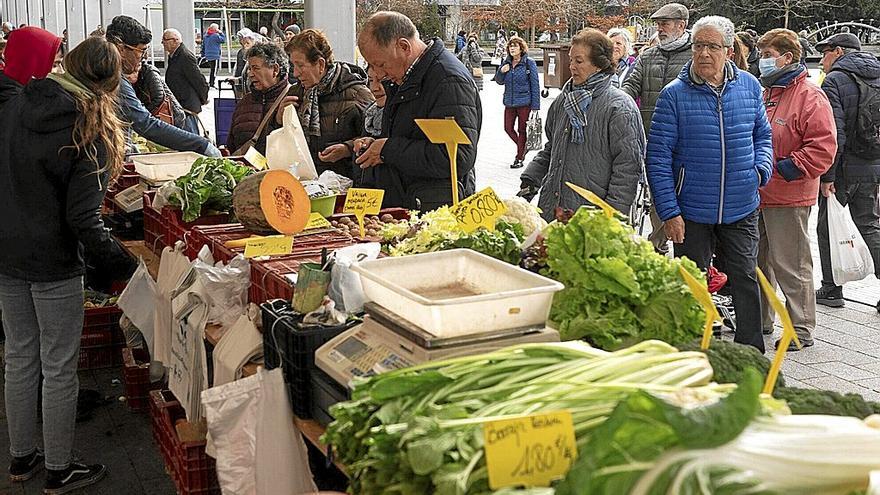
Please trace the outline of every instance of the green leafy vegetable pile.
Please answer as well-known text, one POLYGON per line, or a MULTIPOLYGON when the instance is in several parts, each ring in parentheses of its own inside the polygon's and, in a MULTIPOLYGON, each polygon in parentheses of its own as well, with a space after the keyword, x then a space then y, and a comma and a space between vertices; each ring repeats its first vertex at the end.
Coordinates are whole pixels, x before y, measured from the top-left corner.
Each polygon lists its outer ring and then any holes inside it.
MULTIPOLYGON (((771 366, 770 360, 754 347, 718 339, 713 339, 708 349, 704 351, 700 350, 700 339, 677 347, 681 350, 688 350, 705 352, 714 371, 714 380, 719 383, 737 383, 742 380, 746 369, 753 368, 759 371, 765 380, 771 366)), ((781 370, 776 381, 776 388, 786 386, 781 370)))
POLYGON ((491 231, 481 228, 469 234, 464 232, 459 228, 454 216, 448 207, 442 207, 421 216, 413 215, 409 221, 395 224, 386 224, 381 232, 385 245, 384 249, 393 256, 399 256, 439 251, 458 248, 467 248, 512 264, 519 264, 521 257, 520 246, 525 237, 523 226, 517 223, 500 220, 496 222, 495 230, 491 231))
POLYGON ((860 395, 852 393, 842 394, 832 391, 782 387, 777 386, 774 390, 773 395, 776 399, 784 399, 793 414, 818 414, 838 416, 849 416, 863 419, 873 414, 880 414, 880 403, 867 401, 860 395))
MULTIPOLYGON (((572 414, 579 451, 583 452, 593 429, 603 423, 620 401, 638 390, 673 393, 685 387, 706 385, 711 377, 711 369, 703 353, 681 352, 663 342, 647 341, 611 354, 580 342, 521 345, 486 354, 452 359, 389 372, 356 381, 351 401, 334 405, 331 411, 336 420, 330 424, 323 440, 334 447, 339 460, 348 467, 352 493, 367 495, 383 493, 456 495, 491 493, 483 450, 482 422, 493 419, 531 412, 569 410, 572 414)), ((704 394, 716 397, 730 390, 731 384, 700 387, 704 394)))
POLYGON ((253 169, 228 159, 219 158, 201 157, 194 162, 189 173, 175 180, 174 184, 178 189, 173 192, 168 199, 170 203, 181 208, 184 222, 192 222, 201 216, 203 210, 207 210, 219 212, 229 212, 232 208, 232 193, 237 184, 246 177, 254 173, 253 169))
POLYGON ((544 233, 548 267, 542 273, 564 284, 566 288, 555 295, 549 319, 557 324, 563 340, 585 339, 595 346, 605 349, 613 349, 642 340, 657 339, 675 345, 686 343, 701 335, 706 315, 680 276, 679 266, 683 266, 700 281, 705 279, 692 261, 685 259, 671 259, 655 253, 650 243, 638 237, 631 228, 615 218, 608 218, 601 211, 581 207, 567 224, 553 224, 544 233))

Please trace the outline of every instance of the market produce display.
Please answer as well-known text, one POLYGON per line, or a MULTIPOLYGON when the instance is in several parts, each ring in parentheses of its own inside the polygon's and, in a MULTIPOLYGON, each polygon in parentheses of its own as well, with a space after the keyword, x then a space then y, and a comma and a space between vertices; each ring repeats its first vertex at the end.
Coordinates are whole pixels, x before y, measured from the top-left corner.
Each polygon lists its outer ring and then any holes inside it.
MULTIPOLYGON (((407 221, 395 219, 391 214, 384 214, 380 216, 376 215, 368 215, 364 217, 366 238, 379 238, 386 225, 391 224, 395 224, 407 221)), ((347 216, 339 219, 330 221, 331 225, 345 233, 355 236, 359 236, 359 227, 356 218, 347 216)))
POLYGON ((256 173, 246 178, 237 185, 232 195, 233 208, 240 223, 249 230, 258 234, 293 234, 302 230, 307 224, 311 208, 311 202, 301 183, 290 172, 279 170, 269 170, 256 173))
MULTIPOLYGON (((487 354, 452 359, 389 372, 356 382, 351 401, 338 404, 330 410, 336 419, 328 428, 324 441, 334 446, 338 459, 348 467, 353 492, 364 495, 393 492, 404 494, 490 494, 480 425, 486 420, 511 415, 544 411, 568 410, 572 413, 579 452, 586 447, 593 429, 604 422, 619 402, 639 390, 671 393, 686 387, 707 385, 711 378, 711 369, 704 354, 697 352, 681 352, 661 341, 646 341, 613 353, 594 348, 582 342, 520 345, 487 354)), ((710 385, 702 388, 704 394, 717 397, 734 387, 729 385, 710 385)))
POLYGON ((547 268, 540 272, 564 284, 566 288, 556 294, 549 319, 557 325, 563 340, 585 339, 592 344, 604 349, 614 349, 640 340, 657 339, 675 345, 686 343, 701 335, 705 314, 681 277, 678 266, 682 266, 698 280, 706 279, 693 262, 687 259, 671 259, 656 253, 650 243, 636 235, 632 228, 615 218, 609 218, 599 210, 582 207, 565 223, 554 223, 544 231, 547 268))
MULTIPOLYGON (((763 378, 766 378, 771 366, 770 360, 752 346, 716 339, 712 340, 710 347, 704 351, 700 349, 700 339, 677 346, 681 350, 700 351, 705 353, 713 369, 715 381, 719 383, 739 383, 744 377, 745 370, 751 368, 760 372, 763 378)), ((776 383, 776 387, 785 387, 785 379, 780 371, 776 383)))
POLYGON ((385 225, 380 232, 387 253, 393 256, 400 256, 439 251, 458 248, 468 248, 512 264, 518 264, 521 258, 520 246, 525 237, 522 225, 501 220, 496 222, 495 230, 491 231, 481 228, 469 234, 459 228, 454 215, 448 207, 442 207, 422 215, 412 215, 408 221, 385 225))
POLYGON ((181 208, 183 220, 190 223, 203 215, 203 211, 227 212, 232 209, 233 191, 242 180, 253 173, 253 169, 228 159, 203 157, 194 162, 189 173, 175 180, 168 198, 170 204, 181 208))
POLYGON ((119 296, 111 296, 107 294, 89 289, 84 289, 84 308, 89 309, 94 308, 98 308, 115 305, 119 296))

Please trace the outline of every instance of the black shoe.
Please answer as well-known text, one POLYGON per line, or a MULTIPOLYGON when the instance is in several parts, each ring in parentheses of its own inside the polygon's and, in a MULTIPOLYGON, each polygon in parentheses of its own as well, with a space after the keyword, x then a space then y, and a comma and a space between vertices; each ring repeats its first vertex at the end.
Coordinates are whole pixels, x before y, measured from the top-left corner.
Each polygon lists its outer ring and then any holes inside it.
POLYGON ((820 289, 816 290, 816 303, 824 306, 837 308, 842 307, 845 305, 842 292, 842 287, 838 286, 822 286, 820 289))
POLYGON ((515 160, 513 164, 509 167, 512 169, 516 169, 521 168, 524 166, 524 162, 521 160, 515 160))
POLYGON ((43 468, 44 458, 44 454, 38 450, 27 456, 19 457, 13 457, 9 470, 9 479, 14 482, 22 482, 30 479, 43 468))
MULTIPOLYGON (((798 348, 794 340, 791 341, 788 348, 788 352, 796 352, 804 348, 811 347, 814 345, 814 341, 812 339, 810 340, 800 339, 801 349, 798 348)), ((782 339, 775 341, 774 347, 778 350, 781 340, 782 339)))
POLYGON ((46 483, 43 493, 46 495, 61 495, 95 483, 102 479, 106 474, 106 467, 100 464, 88 465, 77 463, 72 463, 66 470, 47 470, 46 483))

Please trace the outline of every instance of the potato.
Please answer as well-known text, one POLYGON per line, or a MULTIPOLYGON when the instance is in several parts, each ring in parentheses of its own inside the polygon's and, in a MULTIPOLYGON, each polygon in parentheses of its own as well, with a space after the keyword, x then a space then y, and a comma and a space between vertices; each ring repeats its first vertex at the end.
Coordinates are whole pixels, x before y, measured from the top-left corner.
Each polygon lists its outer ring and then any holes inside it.
POLYGON ((393 222, 395 221, 394 217, 391 215, 387 213, 381 216, 381 221, 386 223, 393 222))

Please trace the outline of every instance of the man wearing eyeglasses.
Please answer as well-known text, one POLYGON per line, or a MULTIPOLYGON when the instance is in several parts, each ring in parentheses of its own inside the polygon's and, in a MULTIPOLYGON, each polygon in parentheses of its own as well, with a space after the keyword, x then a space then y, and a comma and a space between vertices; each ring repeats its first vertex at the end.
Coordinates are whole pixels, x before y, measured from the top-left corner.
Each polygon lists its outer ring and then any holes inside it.
POLYGON ((693 29, 692 59, 683 68, 677 79, 665 87, 658 98, 648 139, 647 154, 647 172, 657 211, 664 224, 665 235, 673 242, 675 256, 687 256, 703 270, 707 270, 715 247, 724 255, 737 318, 735 342, 754 346, 764 353, 761 317, 761 303, 757 277, 759 187, 767 184, 773 172, 773 158, 771 132, 762 98, 762 87, 754 76, 737 68, 729 59, 733 53, 734 27, 730 20, 719 16, 709 16, 698 20, 693 29))
MULTIPOLYGON (((678 3, 669 3, 657 10, 651 17, 656 23, 659 45, 645 50, 639 58, 630 75, 620 88, 632 97, 639 100, 642 119, 646 135, 649 131, 656 102, 661 90, 670 82, 676 78, 684 65, 691 59, 691 34, 687 29, 689 14, 687 7, 678 3)), ((659 252, 664 253, 668 250, 668 242, 663 231, 662 224, 653 207, 651 213, 652 232, 649 239, 659 252)))
POLYGON ((185 129, 198 135, 198 114, 202 111, 202 106, 208 103, 209 86, 199 69, 196 57, 182 42, 181 33, 175 29, 166 29, 163 34, 162 43, 164 49, 168 55, 168 62, 165 77, 166 83, 187 113, 185 129))
POLYGON ((123 119, 131 124, 131 129, 146 139, 167 148, 178 151, 193 151, 208 156, 221 157, 219 150, 204 137, 177 128, 162 121, 151 115, 138 98, 131 83, 123 76, 137 71, 152 39, 152 33, 132 17, 118 15, 106 29, 106 38, 115 44, 121 56, 122 70, 119 94, 123 119))

